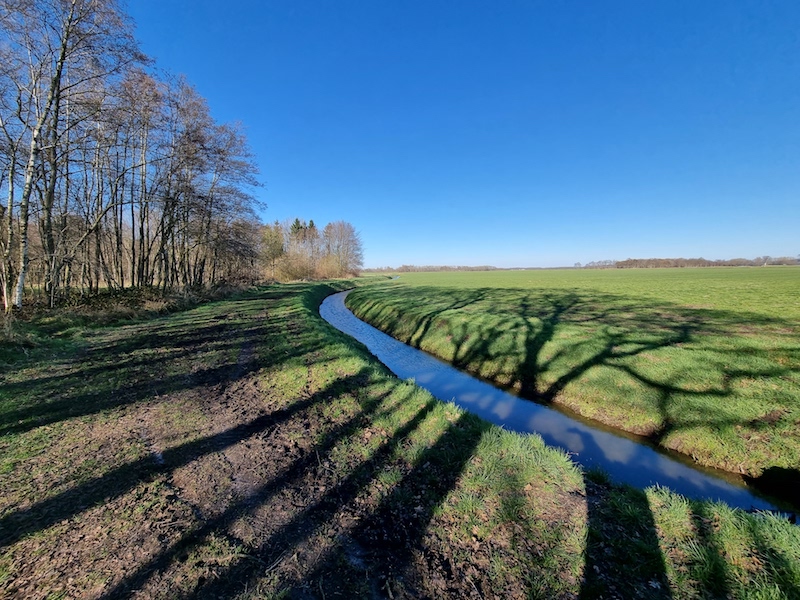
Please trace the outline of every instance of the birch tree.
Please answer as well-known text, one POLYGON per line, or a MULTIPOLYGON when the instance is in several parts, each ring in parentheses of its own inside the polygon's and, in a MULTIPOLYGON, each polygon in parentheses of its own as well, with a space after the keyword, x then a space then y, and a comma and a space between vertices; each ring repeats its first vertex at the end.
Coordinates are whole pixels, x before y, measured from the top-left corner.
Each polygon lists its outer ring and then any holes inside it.
MULTIPOLYGON (((4 297, 11 295, 11 305, 6 303, 7 312, 13 306, 21 307, 29 263, 29 226, 34 190, 40 194, 45 251, 53 252, 52 212, 62 164, 59 159, 69 153, 60 151, 71 126, 85 117, 69 111, 68 106, 79 106, 81 98, 140 58, 124 15, 113 0, 0 0, 3 41, 7 49, 7 60, 2 88, 17 92, 17 113, 4 112, 5 120, 15 119, 27 143, 26 147, 12 149, 18 153, 11 162, 19 161, 21 185, 16 225, 17 243, 16 282, 12 294, 4 289, 4 297)), ((16 172, 13 177, 8 183, 10 192, 6 213, 13 213, 16 172)), ((4 288, 9 286, 10 264, 5 264, 4 288)))

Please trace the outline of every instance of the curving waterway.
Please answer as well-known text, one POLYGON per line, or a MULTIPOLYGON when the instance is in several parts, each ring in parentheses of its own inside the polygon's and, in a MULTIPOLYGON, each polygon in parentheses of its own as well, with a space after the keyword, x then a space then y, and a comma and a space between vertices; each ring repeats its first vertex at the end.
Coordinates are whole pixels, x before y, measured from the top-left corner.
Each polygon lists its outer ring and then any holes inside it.
POLYGON ((547 444, 565 450, 580 464, 587 468, 601 468, 614 480, 643 488, 657 483, 691 498, 719 500, 743 509, 777 510, 775 505, 746 487, 744 483, 733 477, 729 479, 673 458, 651 447, 611 432, 598 429, 546 406, 522 399, 475 378, 424 352, 406 345, 357 318, 344 304, 349 290, 326 297, 320 308, 320 316, 334 327, 366 345, 369 351, 401 379, 410 379, 440 400, 452 402, 492 423, 513 431, 539 434, 547 444))

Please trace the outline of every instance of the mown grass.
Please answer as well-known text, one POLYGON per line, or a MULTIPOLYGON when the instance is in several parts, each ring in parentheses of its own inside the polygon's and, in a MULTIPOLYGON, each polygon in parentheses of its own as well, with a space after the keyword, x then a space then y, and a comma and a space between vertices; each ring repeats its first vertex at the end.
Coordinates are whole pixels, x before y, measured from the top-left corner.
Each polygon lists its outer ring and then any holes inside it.
POLYGON ((145 322, 81 331, 67 355, 59 348, 20 360, 3 373, 0 400, 0 597, 172 598, 391 597, 575 598, 616 597, 690 598, 724 596, 739 598, 800 598, 800 538, 796 527, 774 515, 747 513, 711 503, 689 502, 662 489, 636 490, 611 485, 600 476, 582 473, 564 454, 545 446, 537 436, 511 434, 436 400, 411 383, 396 380, 360 346, 325 324, 316 311, 324 295, 347 284, 273 286, 145 322))
POLYGON ((587 271, 581 270, 469 273, 406 274, 390 285, 360 290, 348 296, 348 304, 358 316, 396 337, 533 400, 562 405, 586 417, 650 438, 657 444, 684 453, 701 464, 755 477, 778 469, 798 481, 796 470, 800 460, 800 290, 800 268, 751 268, 587 271))

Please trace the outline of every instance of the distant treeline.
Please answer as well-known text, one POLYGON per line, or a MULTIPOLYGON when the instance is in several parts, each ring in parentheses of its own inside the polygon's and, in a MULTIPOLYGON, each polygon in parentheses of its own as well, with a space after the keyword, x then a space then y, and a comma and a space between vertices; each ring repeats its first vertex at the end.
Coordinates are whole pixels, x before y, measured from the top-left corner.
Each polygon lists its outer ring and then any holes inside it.
POLYGON ((664 258, 628 259, 621 261, 604 260, 591 262, 584 265, 576 264, 576 268, 676 268, 699 267, 746 266, 787 265, 799 265, 800 261, 797 257, 779 257, 761 256, 753 259, 739 258, 724 260, 710 260, 702 258, 664 258))
MULTIPOLYGON (((593 261, 585 264, 575 263, 572 268, 600 269, 619 268, 671 268, 739 266, 796 265, 800 265, 800 255, 796 257, 779 257, 761 256, 753 259, 739 258, 723 260, 710 260, 702 258, 664 258, 628 259, 620 261, 610 260, 593 261)), ((522 270, 520 268, 501 268, 487 265, 479 266, 431 266, 403 265, 398 268, 387 267, 364 269, 364 273, 429 272, 466 271, 522 270)))

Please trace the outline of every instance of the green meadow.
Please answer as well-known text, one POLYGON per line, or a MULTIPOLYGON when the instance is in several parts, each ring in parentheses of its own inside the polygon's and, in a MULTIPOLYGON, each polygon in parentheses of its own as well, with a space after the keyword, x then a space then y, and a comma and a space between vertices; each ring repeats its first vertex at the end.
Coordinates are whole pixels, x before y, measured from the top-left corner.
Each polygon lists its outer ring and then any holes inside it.
POLYGON ((532 400, 558 405, 594 421, 646 437, 661 446, 688 455, 698 463, 753 477, 788 476, 796 482, 800 451, 800 268, 792 267, 747 268, 567 270, 409 273, 387 284, 357 290, 348 297, 348 304, 358 316, 401 340, 532 400))
MULTIPOLYGON (((169 314, 110 310, 103 326, 85 324, 87 315, 58 310, 18 326, 18 336, 0 340, 0 590, 0 598, 473 598, 800 598, 800 538, 797 527, 779 515, 743 512, 718 503, 689 501, 662 488, 639 490, 611 484, 601 474, 583 472, 564 453, 545 446, 539 436, 515 434, 489 424, 392 375, 361 346, 329 326, 317 313, 324 296, 355 284, 351 281, 269 286, 169 314)), ((401 281, 400 286, 378 281, 363 297, 410 290, 433 301, 438 295, 401 281)))

